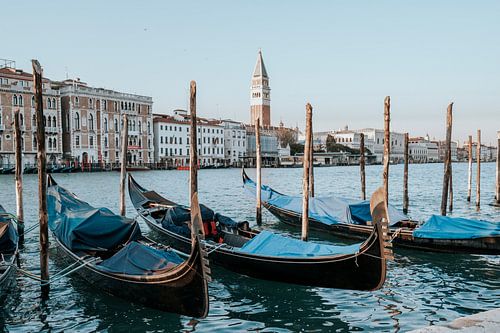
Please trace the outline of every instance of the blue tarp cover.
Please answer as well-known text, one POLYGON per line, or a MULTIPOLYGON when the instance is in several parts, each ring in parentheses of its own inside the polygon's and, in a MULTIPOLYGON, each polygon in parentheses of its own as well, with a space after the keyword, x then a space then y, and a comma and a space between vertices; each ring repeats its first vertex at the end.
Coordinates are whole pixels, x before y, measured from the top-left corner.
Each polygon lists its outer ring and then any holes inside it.
POLYGON ((108 272, 132 275, 152 275, 161 270, 171 269, 184 261, 177 254, 171 251, 165 251, 146 246, 135 241, 128 244, 118 252, 110 258, 105 260, 97 265, 98 268, 108 272))
POLYGON ((66 246, 73 251, 89 251, 93 250, 98 251, 114 250, 120 245, 124 244, 129 240, 133 240, 137 239, 142 235, 138 224, 136 221, 116 215, 107 208, 94 208, 87 203, 78 199, 65 189, 57 185, 48 187, 48 193, 47 202, 49 226, 59 240, 66 246))
POLYGON ((289 257, 315 257, 336 255, 353 254, 359 251, 361 243, 344 246, 338 246, 308 242, 280 235, 267 231, 261 231, 260 233, 245 244, 240 250, 242 252, 266 256, 289 257))
POLYGON ((16 230, 9 216, 1 216, 2 213, 6 213, 2 206, 0 206, 0 230, 4 230, 0 235, 0 253, 11 253, 16 250, 18 239, 18 235, 16 230), (1 228, 7 225, 7 229, 1 228))
POLYGON ((434 215, 420 227, 413 232, 413 236, 417 238, 450 239, 471 239, 485 237, 500 236, 500 222, 492 222, 481 220, 476 220, 434 215))
MULTIPOLYGON (((316 197, 310 198, 309 205, 309 217, 328 225, 341 223, 350 224, 364 224, 368 221, 372 221, 370 210, 370 204, 368 200, 363 201, 330 196, 328 197, 316 197)), ((284 195, 275 191, 268 186, 263 185, 261 191, 261 200, 265 201, 271 205, 294 212, 298 214, 302 214, 302 196, 292 196, 284 195)), ((403 220, 409 219, 394 207, 389 205, 389 214, 390 224, 393 225, 403 220)), ((243 186, 255 196, 256 185, 253 180, 248 179, 243 186)))

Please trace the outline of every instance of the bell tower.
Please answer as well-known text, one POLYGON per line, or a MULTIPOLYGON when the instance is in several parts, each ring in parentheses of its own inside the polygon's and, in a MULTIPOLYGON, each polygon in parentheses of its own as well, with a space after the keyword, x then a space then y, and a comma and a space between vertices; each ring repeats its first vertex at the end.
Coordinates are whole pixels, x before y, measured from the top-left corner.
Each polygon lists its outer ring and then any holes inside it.
POLYGON ((254 125, 258 116, 261 120, 261 126, 271 126, 270 109, 270 95, 269 78, 264 63, 261 50, 259 50, 257 60, 252 77, 251 88, 251 97, 250 101, 251 107, 251 124, 254 125))

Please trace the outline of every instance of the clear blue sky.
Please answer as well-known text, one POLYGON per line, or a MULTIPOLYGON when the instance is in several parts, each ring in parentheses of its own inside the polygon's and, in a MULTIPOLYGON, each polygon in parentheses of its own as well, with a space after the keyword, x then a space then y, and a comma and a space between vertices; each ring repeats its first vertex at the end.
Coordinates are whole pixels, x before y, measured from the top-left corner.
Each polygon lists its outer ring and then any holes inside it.
POLYGON ((0 7, 1 57, 16 60, 18 67, 31 71, 30 58, 38 58, 49 78, 78 77, 92 85, 153 96, 155 112, 166 113, 177 107, 186 108, 189 80, 197 80, 199 113, 203 116, 249 121, 249 92, 250 80, 258 49, 262 48, 272 90, 272 120, 275 125, 282 119, 286 125, 303 127, 306 101, 313 103, 315 130, 337 129, 347 124, 352 127, 383 127, 383 101, 386 94, 392 97, 392 129, 399 131, 409 131, 411 135, 426 135, 444 137, 445 112, 448 102, 455 101, 453 138, 461 141, 481 127, 484 143, 493 142, 500 127, 500 1, 232 1, 4 1, 0 7))

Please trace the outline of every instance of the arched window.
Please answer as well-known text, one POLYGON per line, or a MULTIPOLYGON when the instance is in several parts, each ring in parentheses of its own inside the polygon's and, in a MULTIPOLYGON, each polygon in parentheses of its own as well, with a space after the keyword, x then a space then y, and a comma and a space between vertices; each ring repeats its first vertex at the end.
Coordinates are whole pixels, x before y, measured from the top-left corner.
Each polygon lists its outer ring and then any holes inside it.
POLYGON ((24 126, 24 121, 23 114, 21 113, 19 114, 20 122, 20 126, 24 126))
POLYGON ((104 130, 106 134, 108 131, 108 123, 107 118, 104 118, 104 130))
POLYGON ((47 106, 50 110, 52 107, 52 102, 50 98, 47 98, 47 106))
POLYGON ((89 98, 89 108, 93 109, 93 99, 91 98, 89 98))
POLYGON ((137 146, 142 147, 142 141, 139 137, 139 145, 137 146))
POLYGON ((151 134, 151 125, 149 121, 147 127, 148 125, 148 134, 151 134))
POLYGON ((118 132, 118 121, 115 117, 114 124, 114 128, 115 132, 118 132))
POLYGON ((90 113, 89 116, 89 124, 88 128, 91 130, 95 129, 94 128, 94 118, 92 113, 90 113))
POLYGON ((106 136, 104 139, 104 146, 107 147, 108 147, 108 139, 106 136))
POLYGON ((114 111, 117 111, 117 103, 118 102, 114 101, 114 111))
POLYGON ((32 116, 32 121, 31 126, 33 126, 31 127, 36 126, 36 117, 34 113, 32 116))
POLYGON ((54 115, 52 118, 52 125, 53 127, 57 127, 57 123, 56 118, 54 115))
POLYGON ((57 141, 55 137, 53 140, 53 148, 56 149, 57 147, 57 141))
POLYGON ((138 131, 141 132, 142 130, 141 125, 141 121, 138 121, 138 131))
POLYGON ((51 149, 52 147, 52 140, 50 137, 48 140, 48 148, 51 149))
POLYGON ((79 106, 79 98, 77 97, 75 97, 75 106, 79 106))
POLYGON ((46 116, 44 116, 43 121, 44 128, 46 125, 46 116))
POLYGON ((19 106, 23 106, 23 99, 22 95, 19 95, 19 98, 18 102, 19 106))
POLYGON ((121 105, 121 109, 124 109, 124 105, 122 100, 121 105))
POLYGON ((103 102, 103 110, 107 110, 107 102, 105 99, 103 102))
POLYGON ((31 106, 34 107, 35 105, 35 96, 32 96, 31 101, 31 106))
POLYGON ((132 103, 132 110, 136 111, 135 110, 135 103, 132 103))
POLYGON ((13 105, 16 106, 18 105, 18 100, 17 95, 13 95, 13 105))
POLYGON ((89 137, 90 147, 93 147, 94 145, 94 137, 92 136, 89 137))
POLYGON ((132 130, 135 131, 136 129, 135 125, 136 127, 136 124, 134 120, 132 123, 132 130))
POLYGON ((128 110, 131 110, 131 104, 129 101, 128 106, 128 110))
POLYGON ((54 97, 52 100, 52 105, 55 110, 57 107, 56 100, 54 97))
POLYGON ((78 112, 75 112, 74 123, 74 128, 77 130, 81 129, 80 128, 80 117, 78 112))
POLYGON ((115 138, 115 148, 118 148, 119 142, 119 140, 117 136, 115 138))

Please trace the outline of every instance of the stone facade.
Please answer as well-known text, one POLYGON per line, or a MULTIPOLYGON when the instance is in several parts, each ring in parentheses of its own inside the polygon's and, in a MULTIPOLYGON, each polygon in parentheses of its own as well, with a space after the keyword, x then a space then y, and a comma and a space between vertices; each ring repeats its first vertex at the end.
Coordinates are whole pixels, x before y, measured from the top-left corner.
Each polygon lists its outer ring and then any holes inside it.
MULTIPOLYGON (((26 165, 34 165, 36 162, 36 155, 37 151, 36 142, 36 115, 34 97, 33 77, 32 74, 12 67, 4 67, 0 69, 0 167, 5 167, 14 166, 15 161, 14 150, 14 134, 13 127, 14 111, 20 110, 21 119, 20 122, 23 139, 23 163, 26 165)), ((47 160, 49 164, 54 164, 60 162, 62 155, 61 114, 61 104, 59 91, 48 78, 43 78, 42 82, 43 86, 43 108, 46 138, 46 146, 47 160)))
POLYGON ((150 97, 118 92, 112 90, 91 87, 79 80, 67 80, 59 83, 62 108, 63 140, 63 149, 65 158, 76 163, 120 163, 121 132, 123 124, 123 115, 126 114, 128 118, 128 164, 152 163, 154 150, 153 143, 152 114, 152 98, 150 97))

